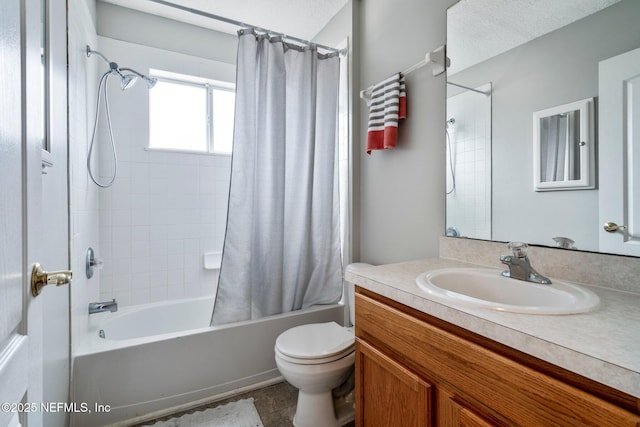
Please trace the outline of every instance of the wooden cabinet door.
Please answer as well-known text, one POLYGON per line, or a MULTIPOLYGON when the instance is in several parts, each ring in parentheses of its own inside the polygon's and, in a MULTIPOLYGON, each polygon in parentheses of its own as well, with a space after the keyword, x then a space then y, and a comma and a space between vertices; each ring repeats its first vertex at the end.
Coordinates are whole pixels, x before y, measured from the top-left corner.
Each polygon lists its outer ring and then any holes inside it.
POLYGON ((438 417, 437 427, 496 427, 496 423, 490 422, 475 411, 458 402, 451 393, 438 386, 438 401, 437 405, 438 417))
POLYGON ((431 386, 417 375, 400 364, 361 340, 356 341, 356 426, 361 427, 387 427, 391 426, 416 427, 431 427, 433 418, 432 405, 433 394, 431 386))

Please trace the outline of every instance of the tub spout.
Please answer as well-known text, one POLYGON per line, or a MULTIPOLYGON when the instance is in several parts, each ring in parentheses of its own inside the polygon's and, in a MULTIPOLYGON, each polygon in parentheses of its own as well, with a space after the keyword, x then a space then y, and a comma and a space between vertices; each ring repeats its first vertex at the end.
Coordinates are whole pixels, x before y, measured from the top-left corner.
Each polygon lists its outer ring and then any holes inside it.
POLYGON ((89 314, 104 312, 106 311, 115 312, 118 310, 118 306, 117 302, 114 298, 112 301, 102 302, 95 302, 89 303, 89 314))

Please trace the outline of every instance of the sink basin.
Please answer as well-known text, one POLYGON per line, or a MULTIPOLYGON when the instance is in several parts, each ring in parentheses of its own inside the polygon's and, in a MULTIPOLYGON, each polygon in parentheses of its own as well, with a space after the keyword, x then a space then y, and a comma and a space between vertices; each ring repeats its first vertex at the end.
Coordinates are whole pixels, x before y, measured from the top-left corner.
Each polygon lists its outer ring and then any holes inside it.
POLYGON ((450 303, 471 307, 479 307, 493 310, 533 314, 571 314, 587 312, 596 309, 599 305, 599 297, 589 290, 577 285, 553 279, 551 285, 545 285, 503 277, 500 270, 477 268, 447 268, 426 272, 417 277, 416 281, 419 287, 435 301, 450 303))

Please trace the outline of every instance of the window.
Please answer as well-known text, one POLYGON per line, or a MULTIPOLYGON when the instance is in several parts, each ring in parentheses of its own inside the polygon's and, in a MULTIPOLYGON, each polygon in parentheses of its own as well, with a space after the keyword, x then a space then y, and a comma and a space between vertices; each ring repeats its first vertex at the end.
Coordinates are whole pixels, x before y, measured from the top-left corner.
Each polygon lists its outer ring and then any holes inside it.
POLYGON ((234 88, 232 84, 151 69, 150 74, 159 80, 149 92, 149 148, 154 149, 229 154, 232 148, 235 96, 234 88))

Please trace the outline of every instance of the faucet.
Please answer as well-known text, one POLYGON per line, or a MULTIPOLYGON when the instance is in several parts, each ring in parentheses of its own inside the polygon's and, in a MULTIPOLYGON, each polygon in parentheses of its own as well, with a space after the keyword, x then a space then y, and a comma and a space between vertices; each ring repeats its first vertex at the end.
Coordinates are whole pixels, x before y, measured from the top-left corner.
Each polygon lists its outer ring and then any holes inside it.
POLYGON ((101 302, 93 302, 89 303, 89 314, 91 314, 109 311, 111 312, 115 312, 118 310, 118 306, 117 302, 114 297, 113 301, 101 302))
POLYGON ((499 260, 510 268, 509 269, 501 273, 502 276, 536 283, 548 285, 552 283, 550 279, 538 273, 531 265, 527 253, 528 246, 526 243, 516 242, 511 242, 506 246, 512 251, 512 255, 502 255, 499 260))

